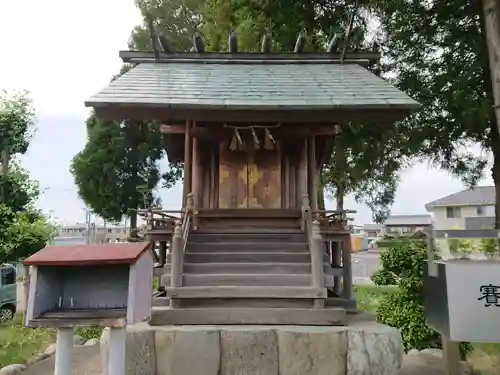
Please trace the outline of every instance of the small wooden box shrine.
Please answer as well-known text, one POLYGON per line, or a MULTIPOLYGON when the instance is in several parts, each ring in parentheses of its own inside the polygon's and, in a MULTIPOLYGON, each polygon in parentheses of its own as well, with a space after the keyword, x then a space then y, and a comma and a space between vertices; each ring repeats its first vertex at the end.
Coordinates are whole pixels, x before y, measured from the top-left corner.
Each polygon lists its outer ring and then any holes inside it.
POLYGON ((148 320, 151 311, 153 268, 153 258, 149 243, 126 243, 124 244, 105 244, 62 246, 51 246, 43 249, 25 260, 24 264, 31 266, 30 286, 25 325, 31 327, 63 327, 96 325, 103 326, 122 326, 148 320))

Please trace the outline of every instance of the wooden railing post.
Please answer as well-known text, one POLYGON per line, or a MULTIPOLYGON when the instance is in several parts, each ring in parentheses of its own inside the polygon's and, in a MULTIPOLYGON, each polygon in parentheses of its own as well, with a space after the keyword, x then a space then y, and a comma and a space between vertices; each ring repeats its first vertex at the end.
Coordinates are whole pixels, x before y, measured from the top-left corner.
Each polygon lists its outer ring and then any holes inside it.
MULTIPOLYGON (((183 263, 183 256, 184 240, 182 234, 181 222, 177 221, 175 225, 174 234, 172 240, 172 257, 171 268, 170 287, 182 287, 183 263)), ((179 300, 171 299, 170 304, 170 308, 179 308, 179 300)))
POLYGON ((187 197, 186 208, 188 213, 191 217, 192 218, 193 230, 197 230, 198 228, 197 212, 195 202, 194 195, 193 193, 189 193, 187 197))
POLYGON ((352 246, 350 234, 348 234, 342 237, 342 253, 343 275, 343 297, 347 299, 352 299, 352 286, 353 282, 352 277, 352 246))
POLYGON ((186 208, 187 212, 191 214, 194 209, 194 195, 191 191, 187 196, 186 203, 186 208))
POLYGON ((306 217, 305 215, 308 210, 310 210, 310 203, 308 194, 303 194, 302 197, 301 207, 302 213, 302 220, 301 227, 303 231, 306 231, 307 230, 306 223, 306 217))
MULTIPOLYGON (((312 228, 311 239, 311 261, 312 281, 312 285, 314 288, 323 289, 324 287, 324 278, 323 255, 323 243, 322 238, 320 232, 320 225, 318 221, 314 220, 311 227, 312 228)), ((324 308, 325 302, 323 298, 314 300, 314 308, 324 308)))

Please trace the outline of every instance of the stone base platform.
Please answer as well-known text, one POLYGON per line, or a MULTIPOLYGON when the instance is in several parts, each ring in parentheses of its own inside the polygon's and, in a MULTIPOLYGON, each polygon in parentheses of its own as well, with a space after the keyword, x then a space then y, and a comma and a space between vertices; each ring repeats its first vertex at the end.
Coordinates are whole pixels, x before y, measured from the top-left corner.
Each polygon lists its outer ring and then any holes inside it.
MULTIPOLYGON (((329 326, 174 326, 150 326, 144 323, 127 327, 127 375, 398 375, 404 353, 401 338, 398 330, 358 316, 350 321, 347 327, 329 326)), ((103 369, 107 369, 108 352, 107 347, 108 333, 105 329, 101 338, 101 354, 103 369)))

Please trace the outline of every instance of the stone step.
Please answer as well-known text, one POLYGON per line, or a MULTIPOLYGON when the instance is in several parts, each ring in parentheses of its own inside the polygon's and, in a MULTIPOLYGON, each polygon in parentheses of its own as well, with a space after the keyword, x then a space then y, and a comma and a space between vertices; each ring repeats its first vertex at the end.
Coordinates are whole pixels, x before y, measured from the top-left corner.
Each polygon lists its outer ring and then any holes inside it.
POLYGON ((304 233, 251 233, 205 233, 196 231, 189 234, 188 240, 188 244, 195 243, 222 242, 224 241, 237 242, 241 243, 246 242, 250 243, 261 242, 306 242, 307 239, 304 233))
POLYGON ((251 251, 266 252, 295 253, 300 252, 308 252, 308 248, 307 244, 298 242, 294 243, 286 242, 241 242, 223 241, 225 242, 191 243, 193 242, 188 243, 186 250, 186 254, 191 252, 195 253, 214 252, 212 253, 221 252, 253 252, 251 251))
MULTIPOLYGON (((184 263, 183 268, 184 274, 212 274, 223 273, 246 274, 259 273, 282 274, 311 274, 311 267, 310 263, 274 263, 270 262, 258 263, 238 263, 224 262, 222 263, 184 263)), ((324 272, 327 273, 342 276, 342 268, 332 268, 329 263, 324 263, 324 272)), ((161 275, 172 272, 169 264, 163 268, 161 275)))
POLYGON ((345 309, 341 308, 326 308, 322 309, 306 308, 213 308, 185 308, 173 309, 169 307, 153 307, 152 314, 149 324, 152 326, 165 325, 217 325, 221 324, 228 325, 312 325, 327 326, 331 325, 342 326, 346 325, 347 319, 347 315, 345 309))
MULTIPOLYGON (((305 274, 217 274, 184 274, 183 277, 182 285, 187 286, 311 286, 311 275, 305 274)), ((170 274, 164 274, 161 278, 161 285, 166 287, 170 286, 170 274)), ((333 286, 333 275, 324 275, 324 286, 327 287, 333 286)))
POLYGON ((166 287, 167 294, 170 298, 189 299, 230 298, 246 298, 253 299, 258 298, 289 299, 307 299, 326 298, 327 294, 326 288, 321 289, 310 287, 298 287, 282 286, 278 287, 258 286, 196 286, 194 287, 185 286, 181 287, 166 287))
POLYGON ((333 297, 328 297, 325 302, 326 306, 329 307, 340 307, 345 308, 347 312, 351 313, 355 313, 358 312, 357 307, 356 300, 353 298, 347 299, 349 298, 333 297))
POLYGON ((267 227, 264 225, 254 226, 250 226, 247 224, 243 224, 245 225, 231 227, 223 226, 219 226, 213 227, 209 225, 202 226, 194 233, 199 234, 250 234, 248 235, 257 234, 264 234, 268 235, 277 234, 277 232, 280 234, 304 234, 303 230, 299 227, 295 228, 279 227, 271 226, 267 227))
MULTIPOLYGON (((187 263, 261 263, 269 262, 290 263, 310 263, 311 259, 310 252, 296 253, 268 252, 224 252, 210 253, 206 252, 200 253, 188 252, 184 254, 184 261, 187 263)), ((167 262, 171 264, 171 254, 167 254, 167 262)), ((325 262, 329 261, 327 253, 324 257, 325 262)))

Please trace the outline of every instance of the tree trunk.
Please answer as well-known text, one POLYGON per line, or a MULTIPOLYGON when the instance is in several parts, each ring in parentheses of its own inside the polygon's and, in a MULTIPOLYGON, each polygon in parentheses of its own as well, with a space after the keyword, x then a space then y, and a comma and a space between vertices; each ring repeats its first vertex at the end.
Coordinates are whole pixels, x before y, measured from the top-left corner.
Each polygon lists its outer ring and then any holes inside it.
POLYGON ((130 232, 135 231, 137 227, 137 215, 136 213, 132 213, 130 217, 130 232))
MULTIPOLYGON (((485 33, 489 59, 489 67, 491 78, 494 110, 498 134, 498 127, 500 124, 500 2, 497 0, 483 0, 484 24, 483 32, 485 33)), ((500 142, 499 138, 496 142, 500 142)))
MULTIPOLYGON (((482 4, 483 8, 479 12, 479 16, 483 40, 484 50, 488 50, 488 55, 480 56, 484 69, 484 85, 487 99, 490 105, 489 115, 490 125, 490 138, 489 143, 493 154, 494 160, 492 171, 492 176, 494 181, 496 197, 500 197, 500 132, 499 128, 500 122, 500 23, 500 6, 497 0, 483 0, 482 4)), ((500 200, 496 198, 495 205, 495 229, 500 229, 500 200)))
MULTIPOLYGON (((10 156, 8 150, 7 151, 6 149, 1 151, 0 157, 1 161, 1 171, 0 171, 2 176, 6 176, 8 172, 9 166, 9 162, 10 156)), ((6 202, 5 189, 6 178, 4 178, 4 182, 1 187, 0 192, 1 196, 1 202, 6 202)))
POLYGON ((337 205, 336 210, 339 211, 343 211, 344 209, 344 198, 345 188, 344 183, 343 181, 339 181, 337 184, 336 195, 336 201, 337 205))
POLYGON ((318 209, 321 210, 325 210, 325 204, 324 193, 324 189, 321 183, 319 183, 318 186, 317 191, 318 189, 318 209))
POLYGON ((346 186, 345 185, 345 177, 344 172, 346 168, 346 157, 343 148, 338 144, 335 151, 335 166, 337 171, 337 175, 342 177, 338 177, 338 181, 336 183, 336 195, 337 211, 344 211, 344 199, 346 186))

